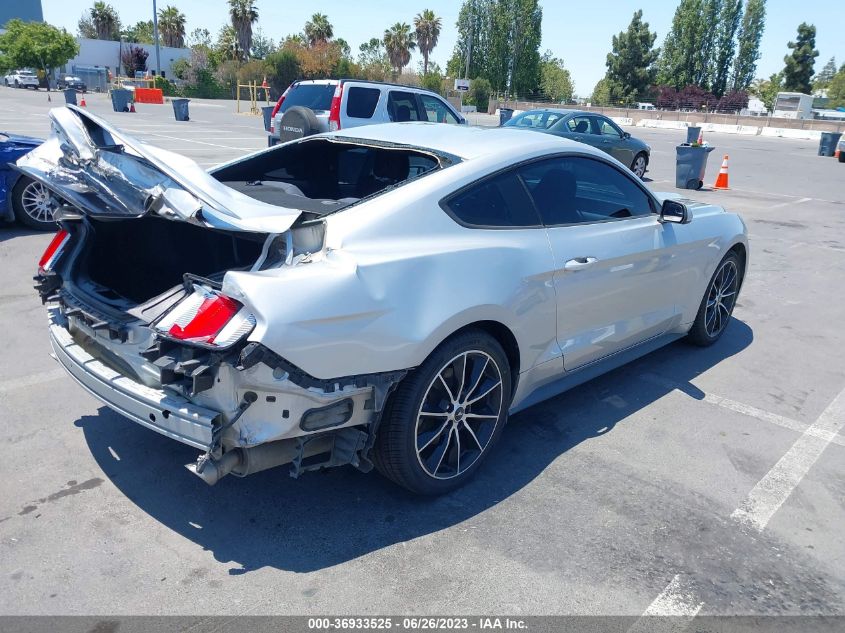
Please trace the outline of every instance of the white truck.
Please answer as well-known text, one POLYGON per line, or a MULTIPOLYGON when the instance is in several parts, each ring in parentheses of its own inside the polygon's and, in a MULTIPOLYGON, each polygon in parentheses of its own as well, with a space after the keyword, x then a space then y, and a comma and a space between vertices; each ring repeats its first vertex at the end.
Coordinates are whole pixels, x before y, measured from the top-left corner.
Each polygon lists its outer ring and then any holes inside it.
POLYGON ((39 80, 36 74, 30 70, 16 70, 4 76, 4 85, 8 87, 23 88, 33 88, 38 91, 39 85, 39 80))

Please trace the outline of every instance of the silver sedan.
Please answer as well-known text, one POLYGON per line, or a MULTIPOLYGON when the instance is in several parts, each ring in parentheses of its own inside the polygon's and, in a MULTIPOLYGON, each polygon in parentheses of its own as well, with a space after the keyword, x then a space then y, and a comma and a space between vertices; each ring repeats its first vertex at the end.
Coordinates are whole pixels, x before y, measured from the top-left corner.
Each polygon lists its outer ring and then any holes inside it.
POLYGON ((58 362, 88 391, 133 421, 202 451, 192 470, 211 485, 230 472, 241 476, 286 463, 293 473, 348 464, 365 471, 372 468, 418 494, 441 494, 466 482, 491 453, 509 415, 682 337, 697 345, 713 345, 728 328, 749 260, 743 220, 715 206, 650 192, 627 167, 595 148, 541 134, 417 123, 381 125, 309 137, 271 148, 205 172, 190 160, 134 140, 82 109, 52 110, 54 137, 18 162, 18 167, 66 201, 56 215, 62 228, 39 261, 38 289, 49 306, 51 342, 58 362))

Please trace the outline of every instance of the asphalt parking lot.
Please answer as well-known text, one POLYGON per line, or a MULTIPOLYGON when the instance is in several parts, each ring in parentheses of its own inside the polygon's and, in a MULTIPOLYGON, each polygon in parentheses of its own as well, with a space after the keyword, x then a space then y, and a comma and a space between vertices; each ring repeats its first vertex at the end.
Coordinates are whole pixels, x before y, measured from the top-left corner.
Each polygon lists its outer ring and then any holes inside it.
MULTIPOLYGON (((749 229, 752 263, 732 322, 719 344, 702 350, 680 342, 513 417, 494 453, 471 485, 440 499, 415 498, 377 476, 345 467, 292 480, 283 467, 243 479, 227 478, 211 489, 184 469, 197 452, 138 426, 103 407, 64 375, 50 356, 44 311, 30 280, 49 237, 14 225, 0 227, 0 417, 5 427, 0 464, 0 614, 444 614, 723 615, 845 615, 845 329, 845 165, 816 156, 817 142, 713 134, 707 182, 714 182, 722 154, 730 154, 730 191, 693 191, 693 196, 741 212, 749 229)), ((175 123, 171 106, 140 105, 136 114, 111 113, 104 95, 87 95, 88 108, 142 139, 188 156, 206 167, 267 146, 259 117, 233 114, 232 103, 191 102, 191 122, 175 123)), ((62 96, 0 88, 0 130, 43 136, 49 131, 46 113, 62 96)), ((629 128, 653 146, 648 185, 655 190, 674 190, 674 149, 683 132, 629 128)))

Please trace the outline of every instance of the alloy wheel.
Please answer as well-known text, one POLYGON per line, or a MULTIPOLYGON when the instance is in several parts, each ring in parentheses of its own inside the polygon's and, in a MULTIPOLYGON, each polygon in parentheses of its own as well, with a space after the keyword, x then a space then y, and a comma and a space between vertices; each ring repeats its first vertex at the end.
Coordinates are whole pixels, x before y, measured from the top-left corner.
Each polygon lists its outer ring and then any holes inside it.
POLYGON ((46 187, 39 182, 33 181, 26 186, 21 193, 21 206, 25 214, 37 222, 49 223, 53 221, 53 207, 49 193, 46 187))
POLYGON ((632 170, 639 178, 643 178, 646 170, 646 160, 644 156, 640 155, 635 159, 632 170))
POLYGON ((427 475, 436 479, 451 479, 465 472, 479 459, 491 441, 501 416, 504 399, 501 370, 490 354, 477 350, 470 350, 455 356, 442 367, 428 386, 418 411, 415 432, 416 452, 419 463, 427 475))
POLYGON ((736 301, 739 277, 736 263, 732 259, 724 262, 714 277, 708 292, 705 313, 705 330, 708 336, 717 337, 727 325, 736 301))

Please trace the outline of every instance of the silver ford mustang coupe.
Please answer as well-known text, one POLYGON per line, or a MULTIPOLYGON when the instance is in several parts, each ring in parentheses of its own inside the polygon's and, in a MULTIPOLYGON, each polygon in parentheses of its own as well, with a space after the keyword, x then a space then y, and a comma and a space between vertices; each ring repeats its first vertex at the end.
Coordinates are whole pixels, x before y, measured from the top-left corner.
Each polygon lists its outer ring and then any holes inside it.
POLYGON ((381 125, 308 137, 250 155, 206 172, 190 160, 135 140, 82 109, 52 109, 52 138, 17 162, 19 170, 47 186, 61 204, 55 215, 61 227, 40 260, 36 287, 48 305, 50 338, 57 360, 86 390, 129 419, 202 451, 191 470, 211 485, 229 473, 241 476, 288 463, 292 474, 348 463, 366 472, 374 466, 394 482, 420 494, 441 494, 467 482, 491 451, 509 415, 682 337, 697 345, 714 344, 728 327, 748 263, 746 230, 741 218, 716 206, 650 192, 626 166, 591 146, 530 132, 411 123, 381 125))

